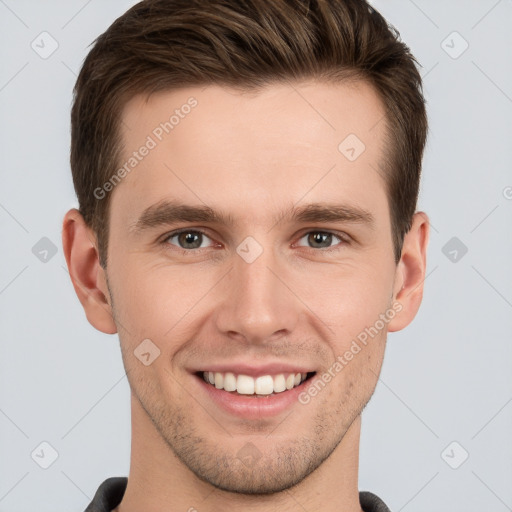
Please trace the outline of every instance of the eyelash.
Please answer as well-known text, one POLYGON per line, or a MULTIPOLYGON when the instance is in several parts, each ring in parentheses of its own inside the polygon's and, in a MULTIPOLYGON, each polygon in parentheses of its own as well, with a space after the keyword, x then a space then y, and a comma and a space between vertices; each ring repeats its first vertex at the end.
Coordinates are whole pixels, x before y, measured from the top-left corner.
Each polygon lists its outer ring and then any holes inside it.
MULTIPOLYGON (((317 248, 305 246, 299 246, 317 252, 333 252, 341 249, 342 247, 351 243, 351 237, 345 233, 343 233, 327 230, 314 230, 314 229, 303 233, 300 237, 299 240, 312 233, 330 234, 336 237, 340 240, 340 243, 332 247, 326 248, 317 248)), ((200 229, 192 229, 182 229, 166 234, 161 242, 166 246, 172 245, 176 248, 171 250, 177 250, 185 255, 189 255, 200 252, 203 249, 209 249, 209 247, 205 248, 186 249, 169 243, 169 240, 183 233, 199 233, 208 238, 211 239, 206 232, 200 229)))

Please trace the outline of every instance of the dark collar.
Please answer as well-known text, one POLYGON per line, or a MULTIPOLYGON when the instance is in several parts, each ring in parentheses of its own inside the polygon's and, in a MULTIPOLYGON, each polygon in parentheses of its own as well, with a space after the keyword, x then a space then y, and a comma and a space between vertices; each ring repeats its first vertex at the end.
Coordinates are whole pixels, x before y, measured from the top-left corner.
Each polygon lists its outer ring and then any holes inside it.
MULTIPOLYGON (((93 500, 89 505, 84 512, 110 512, 120 504, 125 492, 128 480, 128 477, 109 477, 98 488, 93 500)), ((359 493, 361 506, 364 512, 391 512, 386 505, 379 497, 368 491, 363 491, 359 493)))

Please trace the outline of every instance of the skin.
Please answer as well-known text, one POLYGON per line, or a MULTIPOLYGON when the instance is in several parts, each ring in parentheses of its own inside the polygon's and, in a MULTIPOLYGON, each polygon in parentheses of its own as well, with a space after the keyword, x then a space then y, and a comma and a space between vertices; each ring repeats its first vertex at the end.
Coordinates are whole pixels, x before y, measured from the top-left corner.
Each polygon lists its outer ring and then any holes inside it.
POLYGON ((358 466, 361 413, 374 392, 383 361, 387 332, 401 330, 413 320, 422 299, 428 239, 428 217, 416 212, 398 264, 394 260, 388 199, 379 166, 383 160, 384 106, 368 84, 303 82, 269 85, 257 92, 245 93, 219 86, 159 92, 148 99, 137 95, 123 109, 123 129, 126 157, 143 143, 156 127, 193 95, 199 103, 112 191, 107 269, 99 265, 96 237, 75 208, 66 213, 63 225, 63 245, 72 281, 90 323, 103 333, 118 333, 131 390, 132 426, 131 465, 126 493, 116 512, 215 511, 231 508, 252 511, 361 511, 358 496, 358 466), (358 334, 398 303, 402 310, 306 405, 297 403, 282 415, 250 422, 227 414, 208 399, 188 370, 208 367, 208 362, 277 360, 305 364, 322 375, 347 351, 358 334), (232 216, 233 224, 187 222, 158 226, 136 234, 130 230, 144 209, 166 198, 194 205, 205 205, 232 216), (374 225, 347 221, 298 223, 286 217, 292 207, 312 203, 338 203, 366 210, 374 217, 374 225), (337 148, 349 133, 356 134, 367 149, 352 163, 337 148), (206 231, 199 250, 167 235, 180 227, 206 231), (147 337, 162 351, 149 367, 134 356, 134 350, 147 337), (249 235, 263 247, 263 253, 249 265, 235 249, 249 235), (251 442, 261 455, 254 465, 245 465, 236 453, 251 442), (308 233, 342 233, 316 245, 308 233))

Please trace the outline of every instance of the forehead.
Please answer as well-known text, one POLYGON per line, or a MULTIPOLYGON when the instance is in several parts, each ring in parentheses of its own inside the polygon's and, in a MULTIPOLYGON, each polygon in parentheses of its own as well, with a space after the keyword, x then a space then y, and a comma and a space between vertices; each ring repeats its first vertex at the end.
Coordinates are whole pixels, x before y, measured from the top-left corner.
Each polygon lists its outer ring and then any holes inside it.
POLYGON ((158 142, 165 142, 166 135, 178 136, 180 132, 186 137, 189 133, 189 125, 193 124, 193 130, 204 144, 215 135, 215 139, 231 140, 258 134, 255 145, 267 144, 280 137, 279 143, 285 143, 284 138, 291 133, 300 144, 317 142, 324 147, 331 147, 350 130, 364 141, 372 145, 384 126, 384 107, 374 88, 368 82, 351 80, 334 84, 315 81, 296 83, 273 83, 256 90, 239 90, 219 85, 204 87, 192 87, 154 93, 150 96, 136 95, 125 104, 121 118, 121 131, 126 147, 131 148, 137 145, 142 135, 150 135, 158 142), (210 132, 215 127, 215 133, 210 132))
POLYGON ((308 194, 312 200, 335 200, 338 195, 366 198, 370 202, 384 193, 384 183, 378 171, 383 159, 385 122, 384 106, 374 89, 367 83, 359 81, 333 84, 318 82, 287 84, 282 83, 270 84, 259 90, 243 92, 223 86, 193 87, 155 93, 148 98, 140 95, 131 99, 123 108, 121 128, 123 142, 122 165, 127 170, 121 182, 113 191, 112 201, 118 195, 133 213, 170 196, 212 206, 220 204, 238 206, 249 215, 250 205, 262 216, 264 210, 279 205, 281 199, 290 205, 308 194))

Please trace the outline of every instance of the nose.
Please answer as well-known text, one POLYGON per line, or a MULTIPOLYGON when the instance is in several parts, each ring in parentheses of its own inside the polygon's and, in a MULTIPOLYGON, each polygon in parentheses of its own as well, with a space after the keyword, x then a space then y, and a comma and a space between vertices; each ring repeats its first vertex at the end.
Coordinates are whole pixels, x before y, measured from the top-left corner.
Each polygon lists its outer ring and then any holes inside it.
POLYGON ((217 329, 225 336, 244 342, 252 344, 258 344, 267 343, 288 335, 294 330, 298 322, 301 302, 296 298, 289 286, 291 280, 291 276, 284 266, 280 265, 272 250, 266 248, 260 256, 250 264, 236 254, 232 269, 221 292, 224 295, 220 299, 215 317, 217 329))

